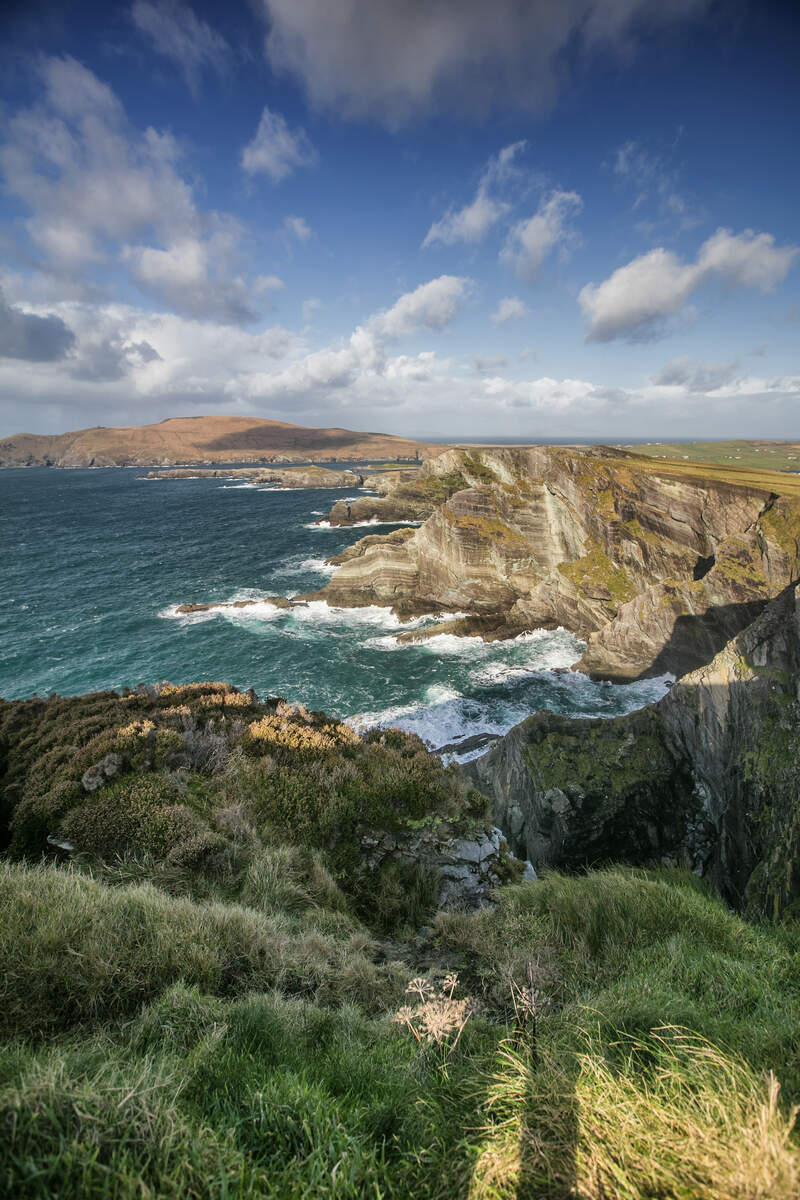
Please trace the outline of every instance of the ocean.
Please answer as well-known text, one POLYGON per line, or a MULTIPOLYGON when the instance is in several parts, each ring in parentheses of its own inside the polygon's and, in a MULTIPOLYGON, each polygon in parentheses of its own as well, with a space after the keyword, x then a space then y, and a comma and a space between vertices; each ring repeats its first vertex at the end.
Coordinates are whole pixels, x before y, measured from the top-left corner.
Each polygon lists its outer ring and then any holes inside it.
POLYGON ((63 695, 162 681, 224 680, 267 697, 275 694, 350 721, 357 728, 394 724, 418 733, 434 749, 480 733, 503 733, 537 708, 580 717, 617 715, 663 696, 666 678, 625 685, 591 681, 581 674, 558 671, 578 659, 583 643, 566 631, 533 631, 509 642, 486 644, 479 639, 440 636, 418 645, 397 643, 396 633, 429 620, 401 624, 386 608, 332 609, 320 601, 287 612, 265 603, 240 610, 220 609, 181 617, 175 609, 184 602, 214 603, 317 591, 332 574, 324 561, 370 530, 333 528, 318 524, 346 490, 284 490, 219 479, 143 480, 140 469, 0 470, 0 696, 9 699, 57 692, 63 695))

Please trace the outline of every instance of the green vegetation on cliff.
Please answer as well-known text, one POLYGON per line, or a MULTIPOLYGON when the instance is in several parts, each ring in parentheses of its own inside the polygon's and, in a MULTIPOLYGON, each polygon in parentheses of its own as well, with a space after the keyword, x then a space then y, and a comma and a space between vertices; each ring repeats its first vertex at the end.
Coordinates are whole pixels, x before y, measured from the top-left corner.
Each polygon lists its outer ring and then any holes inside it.
MULTIPOLYGON (((614 869, 498 887, 488 909, 431 914, 435 896, 422 871, 389 874, 367 867, 370 830, 401 836, 445 825, 467 837, 484 816, 484 799, 410 736, 392 730, 359 738, 345 725, 277 700, 265 704, 222 683, 0 704, 0 758, 7 848, 0 875, 0 1191, 16 1199, 271 1198, 534 1198, 602 1200, 791 1200, 800 1185, 800 1155, 790 1107, 800 1099, 800 936, 795 925, 757 926, 737 918, 690 874, 614 869)), ((644 739, 586 746, 598 785, 624 792, 626 759, 658 761, 658 748, 644 739)), ((546 737, 537 758, 539 772, 550 770, 546 737)))

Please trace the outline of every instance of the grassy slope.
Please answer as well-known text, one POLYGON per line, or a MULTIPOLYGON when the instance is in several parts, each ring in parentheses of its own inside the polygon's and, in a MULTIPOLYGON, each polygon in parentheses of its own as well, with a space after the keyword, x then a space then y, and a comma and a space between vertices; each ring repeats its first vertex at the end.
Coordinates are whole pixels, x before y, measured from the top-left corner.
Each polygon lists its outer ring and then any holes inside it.
POLYGON ((639 454, 705 464, 716 464, 740 469, 771 470, 786 472, 800 472, 800 442, 740 441, 710 441, 704 442, 638 444, 625 447, 639 454))
POLYGON ((218 684, 193 688, 120 700, 111 695, 0 706, 6 808, 27 861, 5 859, 0 872, 0 1193, 22 1198, 179 1197, 584 1197, 599 1200, 789 1200, 800 1187, 800 1150, 791 1128, 790 1106, 800 1099, 800 934, 796 926, 758 927, 732 915, 689 875, 612 870, 499 889, 497 907, 472 914, 439 914, 424 938, 414 934, 424 916, 394 880, 357 885, 350 821, 367 812, 371 821, 425 822, 476 802, 404 735, 364 746, 324 719, 241 700, 218 684), (457 992, 477 1004, 456 1047, 419 1043, 393 1020, 411 976, 424 976, 432 987, 449 970, 459 973, 457 992), (127 756, 123 772, 92 794, 72 784, 108 752, 127 756), (38 860, 45 829, 66 829, 83 847, 67 864, 38 860), (515 1019, 510 982, 523 987, 535 988, 536 1025, 515 1019), (316 824, 297 821, 312 804, 316 824))

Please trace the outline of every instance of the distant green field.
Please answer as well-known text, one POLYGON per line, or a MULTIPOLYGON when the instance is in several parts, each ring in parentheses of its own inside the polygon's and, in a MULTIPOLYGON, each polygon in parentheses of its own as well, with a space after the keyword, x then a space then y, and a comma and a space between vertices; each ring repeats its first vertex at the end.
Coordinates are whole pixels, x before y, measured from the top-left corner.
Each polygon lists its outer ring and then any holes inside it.
POLYGON ((800 472, 800 442, 746 441, 711 441, 707 442, 626 444, 626 448, 645 455, 705 463, 716 463, 744 468, 757 468, 782 471, 800 472))

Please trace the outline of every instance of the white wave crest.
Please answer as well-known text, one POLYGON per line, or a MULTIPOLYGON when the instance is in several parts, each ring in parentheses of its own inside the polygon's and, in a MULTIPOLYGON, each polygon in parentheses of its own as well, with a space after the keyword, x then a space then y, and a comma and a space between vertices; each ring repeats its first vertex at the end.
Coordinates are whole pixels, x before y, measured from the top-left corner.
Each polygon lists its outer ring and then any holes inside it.
POLYGON ((327 520, 322 520, 317 522, 305 524, 303 527, 314 530, 343 530, 364 527, 393 526, 421 526, 424 522, 416 520, 383 520, 376 518, 371 518, 366 520, 354 522, 344 525, 333 525, 327 520))

